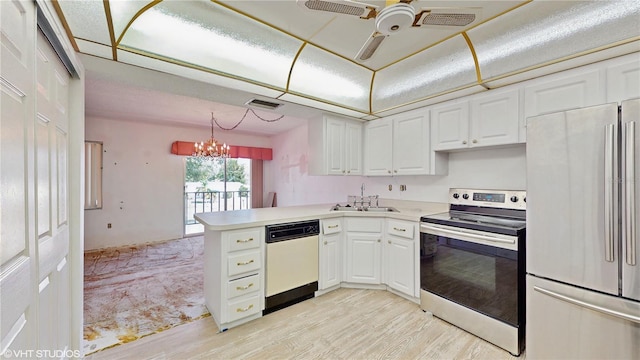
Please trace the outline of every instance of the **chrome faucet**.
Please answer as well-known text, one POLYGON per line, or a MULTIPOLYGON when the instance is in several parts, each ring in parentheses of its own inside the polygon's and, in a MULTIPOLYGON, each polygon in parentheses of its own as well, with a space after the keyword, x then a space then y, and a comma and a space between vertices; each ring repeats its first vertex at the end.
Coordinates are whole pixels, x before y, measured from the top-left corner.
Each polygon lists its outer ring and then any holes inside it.
POLYGON ((366 184, 362 183, 361 188, 361 202, 365 201, 364 200, 364 193, 365 185, 366 184))

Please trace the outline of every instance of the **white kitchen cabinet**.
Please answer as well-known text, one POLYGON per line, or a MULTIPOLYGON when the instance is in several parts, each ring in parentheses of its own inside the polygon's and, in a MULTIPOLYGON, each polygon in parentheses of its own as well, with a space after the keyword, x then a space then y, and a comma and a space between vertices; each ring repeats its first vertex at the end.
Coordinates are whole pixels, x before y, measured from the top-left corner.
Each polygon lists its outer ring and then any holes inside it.
POLYGON ((346 272, 345 281, 352 283, 367 284, 381 284, 382 266, 382 258, 381 258, 383 230, 383 218, 367 218, 355 217, 353 218, 345 218, 346 236, 346 254, 345 258, 346 272))
POLYGON ((425 109, 419 109, 385 118, 371 121, 365 125, 364 174, 368 176, 413 175, 436 175, 447 174, 447 158, 445 154, 435 154, 431 149, 429 130, 429 111, 425 109))
POLYGON ((309 158, 309 173, 313 175, 362 175, 362 124, 358 122, 331 115, 325 114, 322 118, 310 119, 308 123, 309 158))
POLYGON ((384 266, 385 282, 388 287, 413 297, 415 294, 416 277, 419 272, 419 265, 416 260, 416 254, 415 245, 417 241, 418 232, 416 228, 417 226, 415 222, 392 219, 387 219, 386 225, 384 253, 384 266))
POLYGON ((640 59, 637 54, 633 54, 631 57, 627 56, 613 61, 616 62, 608 66, 606 70, 607 86, 607 103, 614 102, 619 102, 630 99, 640 98, 640 59))
POLYGON ((208 309, 220 330, 225 330, 256 318, 260 317, 264 306, 264 266, 262 261, 264 252, 264 227, 259 227, 225 231, 206 231, 204 245, 204 285, 205 303, 208 309))
POLYGON ((432 108, 431 111, 432 116, 431 123, 431 138, 433 150, 438 151, 458 149, 467 147, 469 130, 469 105, 467 101, 461 102, 451 102, 432 108))
POLYGON ((449 103, 432 108, 433 117, 431 130, 434 150, 441 151, 456 150, 479 147, 515 144, 519 141, 520 123, 520 105, 518 88, 509 90, 491 92, 472 97, 468 100, 449 103))
POLYGON ((364 129, 364 149, 363 153, 364 157, 364 174, 368 176, 388 176, 392 175, 393 158, 392 154, 393 132, 393 123, 391 118, 382 118, 384 119, 372 120, 365 124, 364 129))
POLYGON ((321 220, 322 230, 319 243, 319 268, 319 290, 324 290, 339 285, 342 281, 342 264, 343 260, 342 255, 343 240, 342 221, 339 217, 334 219, 329 219, 321 220))
POLYGON ((549 75, 532 82, 524 88, 524 114, 525 118, 536 116, 542 114, 551 113, 601 104, 606 103, 605 90, 605 82, 601 73, 598 67, 589 67, 586 69, 578 69, 574 71, 566 72, 555 75, 549 75))

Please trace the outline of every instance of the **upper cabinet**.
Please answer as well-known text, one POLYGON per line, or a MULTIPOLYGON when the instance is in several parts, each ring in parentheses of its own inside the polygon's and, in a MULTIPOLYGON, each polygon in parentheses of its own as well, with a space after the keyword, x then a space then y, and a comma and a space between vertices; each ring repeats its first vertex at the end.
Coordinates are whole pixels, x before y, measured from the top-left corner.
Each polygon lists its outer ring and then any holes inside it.
POLYGON ((478 147, 514 144, 519 142, 520 112, 519 89, 512 89, 507 91, 503 91, 471 97, 470 100, 452 102, 432 108, 432 121, 431 126, 433 149, 439 151, 454 150, 478 147))
POLYGON ((362 124, 358 122, 331 115, 325 114, 322 118, 309 120, 308 130, 309 144, 309 173, 312 175, 362 175, 362 124))
POLYGON ((611 62, 606 71, 607 85, 607 98, 606 102, 619 102, 630 99, 640 98, 640 56, 635 55, 630 57, 628 56, 622 57, 611 62))
POLYGON ((365 125, 364 174, 370 176, 447 174, 447 160, 445 154, 435 154, 431 149, 429 131, 429 110, 420 109, 382 119, 371 121, 365 125))

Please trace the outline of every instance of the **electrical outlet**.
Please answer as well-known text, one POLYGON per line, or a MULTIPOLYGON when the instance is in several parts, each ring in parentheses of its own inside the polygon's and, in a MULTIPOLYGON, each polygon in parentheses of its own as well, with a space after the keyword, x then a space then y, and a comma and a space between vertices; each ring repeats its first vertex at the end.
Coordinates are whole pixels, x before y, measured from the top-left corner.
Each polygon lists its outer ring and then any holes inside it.
POLYGON ((108 229, 111 229, 112 228, 112 224, 110 223, 108 223, 107 226, 108 229))
POLYGON ((406 191, 406 185, 400 185, 400 191, 406 191))

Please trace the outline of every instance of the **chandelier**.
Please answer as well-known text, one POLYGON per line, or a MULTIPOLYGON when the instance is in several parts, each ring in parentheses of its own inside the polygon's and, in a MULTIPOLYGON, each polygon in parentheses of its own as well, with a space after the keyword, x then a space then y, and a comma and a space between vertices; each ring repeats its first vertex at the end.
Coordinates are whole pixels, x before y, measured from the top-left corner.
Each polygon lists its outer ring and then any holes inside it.
POLYGON ((229 157, 229 153, 230 147, 226 143, 220 144, 214 137, 214 120, 213 113, 212 111, 211 124, 211 138, 205 142, 195 143, 193 156, 203 158, 225 158, 229 157))

